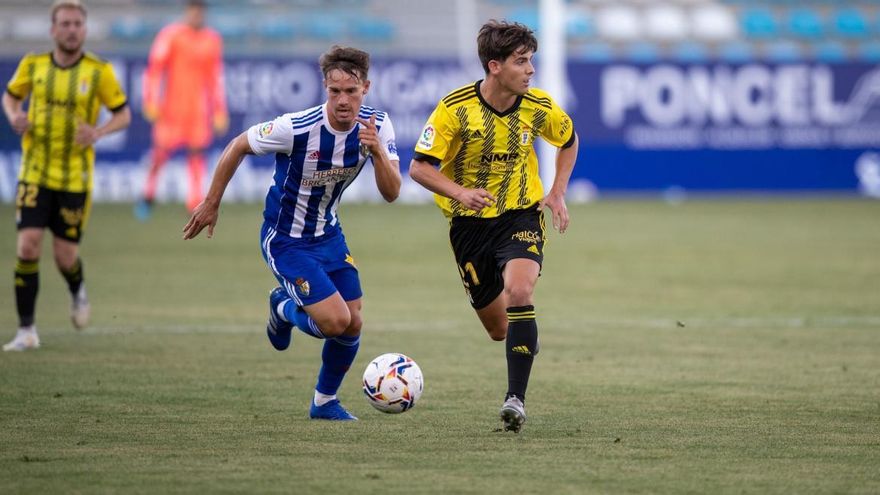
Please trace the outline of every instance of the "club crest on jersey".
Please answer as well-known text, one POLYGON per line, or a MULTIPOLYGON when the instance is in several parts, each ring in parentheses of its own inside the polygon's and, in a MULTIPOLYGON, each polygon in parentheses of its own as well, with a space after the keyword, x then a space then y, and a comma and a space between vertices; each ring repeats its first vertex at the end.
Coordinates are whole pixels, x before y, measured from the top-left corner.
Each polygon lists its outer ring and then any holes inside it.
POLYGON ((418 144, 422 147, 426 149, 430 149, 433 145, 435 134, 435 130, 431 124, 427 124, 423 130, 420 138, 418 144))
POLYGON ((306 159, 308 161, 318 161, 320 158, 320 152, 319 150, 315 150, 308 153, 306 159))
POLYGON ((297 290, 304 296, 308 296, 310 292, 310 286, 308 281, 302 278, 297 278, 295 281, 295 285, 297 286, 297 290))
POLYGON ((530 140, 530 135, 531 127, 526 124, 522 124, 520 130, 520 134, 521 145, 525 145, 529 144, 530 140))
POLYGON ((264 138, 272 133, 274 126, 272 122, 268 122, 263 125, 260 128, 258 133, 261 138, 264 138))

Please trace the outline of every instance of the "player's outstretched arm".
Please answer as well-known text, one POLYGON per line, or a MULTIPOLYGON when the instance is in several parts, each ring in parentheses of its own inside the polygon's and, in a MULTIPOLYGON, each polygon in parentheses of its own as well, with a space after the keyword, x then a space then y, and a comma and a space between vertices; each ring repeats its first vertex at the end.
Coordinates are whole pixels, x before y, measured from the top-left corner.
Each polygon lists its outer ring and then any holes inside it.
POLYGON ((211 238, 219 215, 219 206, 225 190, 245 155, 253 153, 249 144, 246 131, 231 141, 224 150, 219 160, 213 176, 209 190, 204 201, 195 208, 190 219, 183 229, 183 240, 195 238, 206 226, 208 230, 207 238, 211 238))
POLYGON ((463 187, 445 176, 432 164, 421 160, 413 159, 410 166, 410 176, 413 180, 434 193, 456 200, 467 208, 477 212, 495 203, 496 198, 485 189, 471 189, 463 187))
POLYGON ((566 148, 559 149, 556 156, 556 171, 552 187, 549 192, 541 202, 539 208, 547 207, 551 210, 553 226, 561 233, 565 232, 569 224, 570 219, 565 201, 565 196, 570 178, 576 161, 578 150, 578 139, 576 134, 572 145, 566 148))

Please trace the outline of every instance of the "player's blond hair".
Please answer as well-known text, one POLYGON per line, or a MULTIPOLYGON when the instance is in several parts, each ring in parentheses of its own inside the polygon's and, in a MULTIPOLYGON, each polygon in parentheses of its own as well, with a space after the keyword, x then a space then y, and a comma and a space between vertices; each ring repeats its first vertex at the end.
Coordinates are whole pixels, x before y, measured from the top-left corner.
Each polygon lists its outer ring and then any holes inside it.
POLYGON ((87 11, 85 5, 79 0, 55 0, 52 5, 50 12, 52 21, 54 24, 57 11, 63 9, 78 9, 82 13, 84 17, 87 16, 87 11))

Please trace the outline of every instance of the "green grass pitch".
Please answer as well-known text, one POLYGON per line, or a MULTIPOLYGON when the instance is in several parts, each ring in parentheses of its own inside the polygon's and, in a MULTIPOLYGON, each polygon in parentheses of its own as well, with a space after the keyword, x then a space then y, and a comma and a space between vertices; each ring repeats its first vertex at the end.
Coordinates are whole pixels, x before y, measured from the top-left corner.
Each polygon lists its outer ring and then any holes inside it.
MULTIPOLYGON (((48 250, 43 253, 37 319, 44 346, 36 352, 0 354, 0 493, 582 493, 880 493, 880 203, 862 200, 729 200, 668 203, 612 200, 571 208, 572 224, 567 234, 550 233, 544 269, 535 296, 542 347, 534 368, 527 404, 529 418, 521 434, 500 433, 497 415, 506 386, 504 347, 487 339, 463 294, 440 213, 432 206, 343 204, 341 216, 365 289, 363 346, 339 397, 361 420, 350 425, 308 421, 306 412, 320 359, 320 342, 296 332, 291 349, 277 353, 265 339, 267 296, 274 283, 259 253, 260 205, 224 205, 215 238, 182 242, 183 207, 163 205, 149 224, 134 222, 129 205, 96 205, 84 242, 84 265, 93 311, 92 327, 77 334, 68 321, 68 295, 48 250), (371 358, 392 351, 407 353, 417 361, 425 374, 425 393, 414 409, 402 415, 383 415, 366 404, 358 381, 371 358)), ((7 259, 6 285, 0 284, 0 338, 12 338, 16 324, 12 285, 15 237, 12 207, 4 204, 0 254, 7 259)))

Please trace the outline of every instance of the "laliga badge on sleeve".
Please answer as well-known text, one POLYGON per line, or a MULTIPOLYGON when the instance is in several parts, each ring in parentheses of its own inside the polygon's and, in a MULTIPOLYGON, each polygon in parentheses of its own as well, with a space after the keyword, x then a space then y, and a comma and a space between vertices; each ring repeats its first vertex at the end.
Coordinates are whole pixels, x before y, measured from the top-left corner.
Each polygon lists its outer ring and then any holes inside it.
POLYGON ((433 145, 435 134, 435 130, 431 124, 427 124, 423 130, 417 145, 427 150, 431 149, 433 145))
POLYGON ((268 122, 266 123, 260 127, 259 132, 259 137, 264 138, 272 133, 273 129, 274 126, 272 122, 268 122))

